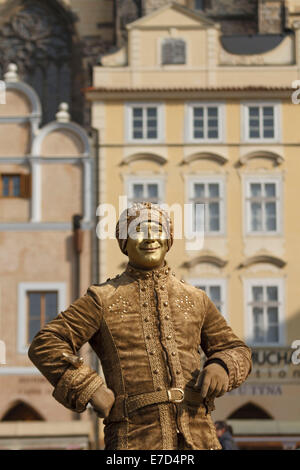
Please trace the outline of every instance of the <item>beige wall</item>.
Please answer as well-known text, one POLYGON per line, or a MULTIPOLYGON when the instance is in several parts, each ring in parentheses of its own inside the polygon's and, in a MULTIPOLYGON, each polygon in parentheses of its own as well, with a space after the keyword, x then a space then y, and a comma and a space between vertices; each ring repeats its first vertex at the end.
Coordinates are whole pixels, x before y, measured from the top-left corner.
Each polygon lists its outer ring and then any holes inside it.
POLYGON ((79 161, 78 164, 72 165, 68 163, 44 163, 42 166, 42 220, 45 222, 71 222, 73 214, 82 213, 82 167, 79 161))

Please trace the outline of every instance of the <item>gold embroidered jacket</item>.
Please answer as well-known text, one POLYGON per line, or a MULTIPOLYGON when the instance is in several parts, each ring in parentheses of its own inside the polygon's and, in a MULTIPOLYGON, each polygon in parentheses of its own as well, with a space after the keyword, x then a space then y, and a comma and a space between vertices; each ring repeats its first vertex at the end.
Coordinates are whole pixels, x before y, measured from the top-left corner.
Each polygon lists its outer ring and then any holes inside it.
POLYGON ((251 351, 233 332, 221 314, 204 291, 178 280, 167 264, 162 268, 147 272, 133 268, 128 262, 126 270, 120 275, 101 284, 90 286, 86 293, 41 330, 34 339, 29 350, 30 359, 54 387, 53 396, 66 407, 79 412, 84 411, 90 398, 103 381, 89 366, 83 365, 77 369, 65 360, 63 353, 73 354, 79 350, 84 343, 89 342, 101 361, 107 385, 115 393, 116 401, 105 423, 105 449, 177 449, 177 430, 183 434, 187 447, 193 449, 220 449, 210 413, 215 407, 211 401, 200 402, 199 393, 193 390, 200 368, 199 346, 208 358, 220 358, 227 366, 229 374, 229 390, 240 386, 251 370, 251 351))

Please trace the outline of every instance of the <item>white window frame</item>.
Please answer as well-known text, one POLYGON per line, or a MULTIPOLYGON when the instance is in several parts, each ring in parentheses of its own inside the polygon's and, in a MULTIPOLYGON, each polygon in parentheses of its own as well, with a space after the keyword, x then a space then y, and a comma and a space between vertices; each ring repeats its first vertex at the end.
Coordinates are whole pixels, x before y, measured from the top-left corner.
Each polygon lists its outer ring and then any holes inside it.
POLYGON ((282 235, 283 231, 283 192, 282 175, 271 175, 269 174, 261 175, 248 174, 243 176, 243 187, 244 225, 244 231, 245 235, 250 236, 277 236, 282 235), (276 206, 276 213, 277 231, 251 231, 251 223, 250 194, 250 183, 274 183, 276 186, 276 197, 277 201, 276 206))
POLYGON ((133 198, 133 184, 158 184, 158 200, 157 204, 162 204, 165 200, 165 178, 159 175, 157 176, 146 176, 142 175, 138 176, 129 175, 125 177, 125 194, 127 195, 129 206, 133 198))
POLYGON ((186 280, 191 285, 195 286, 199 285, 203 285, 207 287, 214 286, 220 286, 221 288, 221 299, 222 307, 223 311, 221 312, 226 321, 228 322, 227 300, 227 280, 223 278, 191 278, 186 280))
POLYGON ((165 111, 163 102, 150 102, 126 102, 124 107, 125 109, 125 137, 127 143, 141 143, 145 144, 162 143, 165 138, 165 111), (157 139, 151 139, 147 138, 135 139, 133 137, 133 125, 132 127, 133 119, 133 115, 132 110, 136 107, 140 107, 144 108, 149 107, 157 107, 157 139))
POLYGON ((285 303, 284 280, 283 278, 248 278, 244 280, 244 299, 245 305, 244 309, 245 315, 245 336, 247 344, 258 347, 273 346, 285 346, 285 303), (253 336, 253 321, 252 308, 249 304, 252 300, 252 286, 277 286, 278 290, 278 300, 279 304, 278 309, 279 341, 275 343, 273 342, 255 342, 253 336))
POLYGON ((27 344, 27 328, 28 324, 27 299, 27 291, 55 291, 58 293, 58 297, 57 314, 65 310, 66 306, 66 283, 40 282, 23 282, 18 284, 18 327, 17 350, 19 354, 27 354, 29 347, 27 344))
MULTIPOLYGON (((194 198, 193 191, 193 187, 194 183, 202 183, 206 184, 211 183, 215 183, 219 184, 220 202, 220 229, 218 232, 206 231, 204 229, 204 236, 208 236, 212 237, 217 236, 222 236, 222 237, 226 235, 226 204, 225 181, 225 176, 221 175, 215 176, 199 176, 194 175, 192 176, 188 176, 186 187, 187 187, 187 192, 186 197, 187 203, 191 203, 194 198)), ((193 223, 189 220, 189 224, 193 223)))
MULTIPOLYGON (((225 141, 225 125, 226 127, 225 118, 225 102, 214 102, 200 101, 196 102, 194 101, 192 102, 187 102, 185 105, 185 128, 184 133, 186 142, 201 143, 220 143, 225 141), (208 137, 200 138, 194 138, 193 134, 194 130, 193 119, 193 109, 196 107, 202 107, 206 109, 209 107, 218 107, 218 122, 219 126, 218 128, 219 134, 218 138, 206 138, 208 137)), ((204 128, 206 128, 206 120, 204 120, 204 128)))
MULTIPOLYGON (((258 143, 281 142, 281 102, 277 101, 247 101, 241 103, 241 128, 242 132, 241 139, 243 142, 252 143, 258 143), (250 138, 249 133, 250 130, 249 125, 249 107, 254 106, 260 107, 267 106, 274 106, 274 138, 266 138, 262 137, 258 138, 250 138)), ((262 129, 262 123, 260 119, 260 129, 262 129)))

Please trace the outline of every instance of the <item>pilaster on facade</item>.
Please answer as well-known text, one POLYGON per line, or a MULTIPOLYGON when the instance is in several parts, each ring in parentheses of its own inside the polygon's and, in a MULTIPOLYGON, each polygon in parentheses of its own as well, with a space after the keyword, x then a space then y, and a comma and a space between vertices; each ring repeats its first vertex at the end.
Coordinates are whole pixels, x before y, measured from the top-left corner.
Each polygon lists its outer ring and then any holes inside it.
POLYGON ((209 28, 207 31, 207 68, 208 72, 207 79, 207 87, 217 86, 217 76, 218 56, 218 52, 219 42, 218 40, 219 32, 217 27, 213 28, 209 28))
POLYGON ((140 81, 139 77, 140 71, 139 71, 141 64, 141 58, 140 31, 137 29, 133 29, 130 33, 130 49, 129 62, 131 73, 131 86, 136 87, 138 86, 140 81))

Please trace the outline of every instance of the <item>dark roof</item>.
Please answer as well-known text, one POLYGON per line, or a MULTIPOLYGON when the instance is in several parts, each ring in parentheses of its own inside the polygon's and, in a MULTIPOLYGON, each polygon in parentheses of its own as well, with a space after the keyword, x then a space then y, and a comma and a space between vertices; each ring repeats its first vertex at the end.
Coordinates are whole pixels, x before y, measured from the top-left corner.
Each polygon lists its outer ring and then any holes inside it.
POLYGON ((224 35, 220 38, 223 48, 228 52, 233 54, 244 55, 259 54, 267 52, 277 47, 290 33, 286 33, 284 34, 268 34, 246 35, 224 35))

